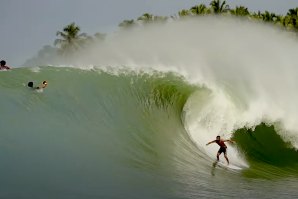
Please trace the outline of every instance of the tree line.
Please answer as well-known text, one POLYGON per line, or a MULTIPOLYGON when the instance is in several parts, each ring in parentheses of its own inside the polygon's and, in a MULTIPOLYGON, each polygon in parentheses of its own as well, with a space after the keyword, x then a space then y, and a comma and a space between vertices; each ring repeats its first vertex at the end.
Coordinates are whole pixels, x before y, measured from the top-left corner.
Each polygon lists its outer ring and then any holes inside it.
POLYGON ((212 0, 208 7, 204 4, 195 5, 189 9, 184 9, 178 12, 178 16, 165 17, 161 16, 155 16, 148 13, 144 14, 136 20, 125 20, 118 25, 123 28, 128 28, 142 25, 147 24, 153 22, 164 22, 170 19, 177 20, 182 18, 204 16, 213 15, 228 16, 232 16, 241 17, 250 20, 260 21, 272 23, 277 25, 290 31, 298 32, 298 7, 291 9, 289 9, 286 15, 279 15, 272 12, 267 11, 263 12, 257 11, 259 12, 251 12, 247 7, 241 6, 236 6, 233 10, 225 1, 217 0, 212 0))
MULTIPOLYGON (((136 19, 126 20, 123 21, 118 25, 120 29, 125 30, 141 27, 154 23, 165 23, 171 20, 177 20, 187 18, 192 18, 202 16, 214 15, 219 16, 234 16, 243 18, 248 20, 261 21, 274 24, 286 30, 298 33, 298 7, 291 9, 289 9, 286 15, 279 15, 268 11, 262 12, 251 12, 247 7, 241 6, 236 6, 235 8, 231 8, 225 1, 219 0, 212 0, 209 5, 202 4, 196 5, 188 9, 184 9, 178 12, 178 14, 170 17, 164 16, 156 16, 146 13, 136 19)), ((63 28, 63 30, 56 33, 57 38, 54 42, 54 47, 49 45, 43 47, 38 53, 37 57, 45 60, 50 59, 53 55, 66 57, 80 50, 97 41, 101 42, 105 40, 106 34, 102 33, 97 33, 92 36, 80 32, 81 30, 79 26, 74 23, 71 23, 63 28)), ((27 61, 27 65, 33 62, 36 58, 27 61)))

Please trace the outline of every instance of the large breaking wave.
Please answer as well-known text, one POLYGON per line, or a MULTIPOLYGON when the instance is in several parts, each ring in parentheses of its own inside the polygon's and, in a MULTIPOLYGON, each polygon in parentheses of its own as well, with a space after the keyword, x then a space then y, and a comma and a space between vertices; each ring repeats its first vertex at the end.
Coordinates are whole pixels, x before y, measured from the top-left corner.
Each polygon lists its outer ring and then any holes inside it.
MULTIPOLYGON (((45 187, 62 187, 76 193, 88 193, 89 188, 101 184, 106 191, 115 186, 128 197, 133 198, 126 191, 138 186, 138 191, 147 193, 148 198, 155 197, 148 193, 164 194, 162 187, 178 181, 198 196, 206 196, 204 191, 198 193, 191 186, 203 185, 212 190, 224 189, 222 183, 229 175, 231 184, 238 185, 243 176, 255 178, 295 177, 297 172, 298 149, 298 136, 297 75, 296 56, 298 51, 296 38, 292 35, 268 26, 235 20, 206 18, 201 20, 176 22, 134 30, 111 36, 103 43, 94 46, 69 61, 53 60, 70 67, 53 66, 22 68, 0 73, 1 102, 1 152, 4 163, 0 168, 7 171, 1 181, 2 189, 10 196, 14 189, 23 190, 23 186, 29 188, 42 182, 45 187), (219 183, 209 181, 210 172, 214 175, 213 164, 218 146, 212 145, 205 147, 206 143, 214 139, 216 135, 234 139, 236 144, 228 147, 228 155, 232 164, 241 169, 236 171, 218 168, 219 183), (41 81, 45 79, 49 81, 49 87, 41 93, 33 92, 25 86, 28 81, 41 81), (89 186, 83 188, 78 181, 89 186), (54 184, 56 178, 60 179, 58 184, 54 184)), ((107 191, 101 197, 112 196, 107 191)), ((191 197, 191 193, 187 196, 181 191, 182 196, 191 197)), ((255 193, 247 191, 250 197, 255 193)))

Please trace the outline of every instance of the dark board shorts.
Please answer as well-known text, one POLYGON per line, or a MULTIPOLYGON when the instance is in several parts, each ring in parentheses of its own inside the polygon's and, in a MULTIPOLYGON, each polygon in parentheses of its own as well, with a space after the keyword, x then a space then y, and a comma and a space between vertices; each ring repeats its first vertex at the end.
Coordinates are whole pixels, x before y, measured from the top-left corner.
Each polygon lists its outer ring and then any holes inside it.
POLYGON ((218 152, 219 154, 224 153, 225 155, 226 151, 226 148, 224 147, 220 147, 220 148, 218 152))

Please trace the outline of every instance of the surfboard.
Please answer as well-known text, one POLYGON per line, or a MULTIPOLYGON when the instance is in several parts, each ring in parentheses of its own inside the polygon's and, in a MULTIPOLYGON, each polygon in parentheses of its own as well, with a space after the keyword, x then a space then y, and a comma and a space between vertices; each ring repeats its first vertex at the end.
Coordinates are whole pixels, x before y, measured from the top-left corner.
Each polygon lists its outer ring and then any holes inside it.
POLYGON ((218 166, 223 167, 221 168, 226 168, 234 170, 241 170, 243 169, 239 167, 230 163, 229 166, 227 163, 219 162, 218 161, 218 166))

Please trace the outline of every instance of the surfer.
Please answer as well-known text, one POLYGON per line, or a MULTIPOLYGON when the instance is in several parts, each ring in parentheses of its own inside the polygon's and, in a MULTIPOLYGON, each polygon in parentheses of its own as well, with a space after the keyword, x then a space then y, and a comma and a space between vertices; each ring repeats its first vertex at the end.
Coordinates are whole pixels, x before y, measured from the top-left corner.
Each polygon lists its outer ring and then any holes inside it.
POLYGON ((35 89, 41 89, 46 88, 48 83, 46 82, 48 81, 43 81, 41 85, 36 87, 33 87, 33 82, 28 82, 28 87, 35 89))
POLYGON ((6 61, 2 60, 0 62, 0 70, 2 70, 6 69, 7 70, 11 68, 6 65, 6 61))
POLYGON ((228 165, 229 164, 229 160, 227 156, 227 147, 224 142, 228 142, 233 143, 235 142, 231 140, 228 140, 220 139, 220 136, 218 136, 217 135, 216 140, 214 140, 206 144, 206 146, 212 143, 217 143, 220 147, 219 151, 218 149, 217 157, 217 161, 219 161, 219 155, 222 153, 224 153, 224 156, 227 161, 228 165))

